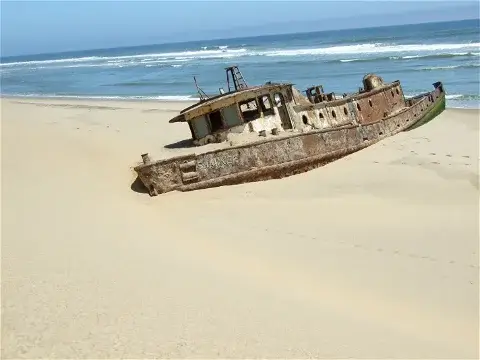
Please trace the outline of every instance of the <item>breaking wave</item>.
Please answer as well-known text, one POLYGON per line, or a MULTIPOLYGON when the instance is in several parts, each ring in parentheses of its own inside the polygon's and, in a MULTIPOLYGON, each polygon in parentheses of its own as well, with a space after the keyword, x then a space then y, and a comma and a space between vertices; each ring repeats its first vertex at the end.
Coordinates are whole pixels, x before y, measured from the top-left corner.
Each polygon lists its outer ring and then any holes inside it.
POLYGON ((391 56, 369 57, 362 58, 342 59, 337 59, 328 61, 328 62, 335 63, 339 62, 343 63, 354 62, 366 62, 379 61, 400 60, 423 59, 429 59, 433 60, 437 59, 460 58, 465 57, 470 58, 479 57, 480 53, 476 52, 455 52, 453 53, 445 53, 429 54, 417 55, 395 56, 391 56))
POLYGON ((377 43, 368 43, 366 44, 338 46, 319 48, 307 49, 277 50, 279 51, 271 50, 263 53, 263 55, 270 56, 288 56, 311 55, 324 55, 347 54, 365 54, 386 53, 399 52, 397 53, 408 52, 420 52, 453 50, 464 49, 471 49, 480 50, 480 43, 452 44, 419 44, 393 45, 377 43))
POLYGON ((474 100, 479 101, 480 99, 480 95, 468 94, 446 94, 446 96, 445 96, 447 100, 474 100))
POLYGON ((476 63, 478 64, 457 65, 441 66, 437 66, 427 67, 416 69, 414 70, 421 71, 432 71, 445 70, 460 69, 479 68, 480 66, 480 64, 476 63))
POLYGON ((461 56, 479 56, 480 43, 438 44, 395 44, 367 43, 365 44, 330 46, 325 47, 294 49, 270 49, 262 50, 244 47, 232 49, 225 45, 210 49, 204 47, 200 50, 189 50, 185 51, 152 53, 116 56, 91 56, 74 58, 5 62, 0 63, 0 69, 15 68, 23 68, 27 67, 39 69, 47 67, 71 68, 80 67, 110 67, 143 66, 148 67, 158 64, 174 64, 199 60, 236 58, 257 56, 262 57, 307 57, 316 56, 325 57, 325 61, 338 61, 343 63, 361 61, 396 60, 404 60, 422 58, 444 58, 461 56), (341 59, 330 59, 339 55, 362 55, 360 57, 341 59), (376 57, 370 55, 395 53, 395 55, 376 57), (407 53, 416 53, 410 55, 407 53))
MULTIPOLYGON (((145 96, 141 95, 137 96, 114 96, 104 95, 100 96, 90 95, 76 95, 42 94, 30 93, 32 94, 15 94, 7 95, 12 97, 33 98, 47 98, 70 99, 84 99, 107 100, 148 100, 171 101, 196 101, 200 99, 197 96, 187 95, 165 95, 145 96)), ((470 94, 446 94, 446 99, 456 101, 467 101, 480 102, 480 95, 470 94)), ((418 93, 413 93, 411 94, 407 93, 404 97, 412 97, 418 95, 418 93)))
POLYGON ((47 94, 41 94, 31 93, 29 94, 13 94, 3 95, 3 96, 23 98, 42 98, 49 99, 53 98, 60 99, 74 99, 107 100, 148 100, 171 101, 178 101, 187 102, 196 101, 200 99, 195 96, 177 95, 167 95, 145 96, 141 95, 137 96, 115 96, 103 95, 99 96, 91 95, 69 95, 47 94))
POLYGON ((159 53, 117 56, 100 57, 98 56, 85 57, 61 59, 41 60, 31 61, 9 62, 0 63, 0 67, 24 66, 53 64, 76 63, 89 63, 104 62, 101 64, 91 64, 93 65, 104 66, 107 64, 117 64, 134 60, 136 60, 135 65, 140 63, 157 62, 187 61, 190 60, 208 58, 225 58, 242 56, 246 54, 247 50, 243 48, 230 50, 226 49, 212 50, 205 50, 191 51, 175 52, 159 53))

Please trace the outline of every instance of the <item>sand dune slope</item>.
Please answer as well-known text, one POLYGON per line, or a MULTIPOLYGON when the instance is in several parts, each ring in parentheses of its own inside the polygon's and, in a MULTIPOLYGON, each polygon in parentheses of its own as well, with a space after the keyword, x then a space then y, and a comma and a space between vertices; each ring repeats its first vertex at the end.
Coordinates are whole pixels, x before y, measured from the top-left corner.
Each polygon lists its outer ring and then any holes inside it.
POLYGON ((336 358, 478 358, 478 209, 479 111, 448 110, 428 125, 396 136, 322 168, 284 179, 184 193, 173 192, 154 198, 129 188, 135 178, 132 168, 146 150, 157 156, 192 150, 165 148, 164 144, 178 144, 189 135, 185 124, 167 124, 168 119, 185 105, 176 103, 129 103, 2 99, 2 358, 228 358, 232 357, 295 358, 317 357, 336 358))

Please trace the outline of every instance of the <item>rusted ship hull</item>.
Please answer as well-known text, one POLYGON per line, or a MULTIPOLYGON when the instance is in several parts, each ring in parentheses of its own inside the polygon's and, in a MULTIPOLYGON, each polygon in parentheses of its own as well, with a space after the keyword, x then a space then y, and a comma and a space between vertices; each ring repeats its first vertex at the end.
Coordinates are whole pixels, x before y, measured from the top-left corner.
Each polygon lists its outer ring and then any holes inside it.
POLYGON ((445 95, 442 84, 438 82, 432 91, 407 100, 407 107, 378 121, 363 125, 354 124, 321 130, 314 130, 285 137, 272 138, 245 145, 226 148, 199 154, 192 154, 153 162, 144 157, 144 163, 135 167, 135 171, 152 196, 171 191, 185 191, 264 180, 281 178, 310 170, 365 148, 385 138, 421 125, 431 120, 445 109, 445 95))

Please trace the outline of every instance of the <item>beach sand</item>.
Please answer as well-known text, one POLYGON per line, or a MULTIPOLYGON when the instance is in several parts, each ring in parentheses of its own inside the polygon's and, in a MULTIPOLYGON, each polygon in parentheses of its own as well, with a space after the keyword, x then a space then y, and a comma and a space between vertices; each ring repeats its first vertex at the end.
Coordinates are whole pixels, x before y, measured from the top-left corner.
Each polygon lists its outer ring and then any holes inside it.
POLYGON ((154 159, 196 149, 178 149, 190 135, 187 125, 167 123, 186 103, 3 99, 2 104, 2 358, 253 358, 478 358, 479 242, 479 110, 447 110, 427 125, 397 135, 319 169, 287 178, 183 193, 173 192, 155 197, 130 189, 136 177, 133 168, 147 151, 154 159))

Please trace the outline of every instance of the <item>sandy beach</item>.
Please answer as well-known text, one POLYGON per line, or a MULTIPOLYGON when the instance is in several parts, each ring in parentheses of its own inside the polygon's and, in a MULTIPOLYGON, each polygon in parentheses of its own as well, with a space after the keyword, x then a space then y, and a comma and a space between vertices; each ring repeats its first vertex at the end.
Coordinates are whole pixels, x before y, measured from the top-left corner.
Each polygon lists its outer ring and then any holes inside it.
POLYGON ((155 159, 196 150, 180 147, 190 135, 187 124, 168 124, 168 120, 188 105, 183 102, 133 102, 2 98, 1 102, 2 138, 2 358, 136 358, 478 358, 479 318, 479 111, 450 109, 420 128, 397 135, 322 168, 283 179, 183 193, 173 192, 154 197, 131 188, 136 176, 133 167, 141 161, 141 154, 148 151, 155 159))

